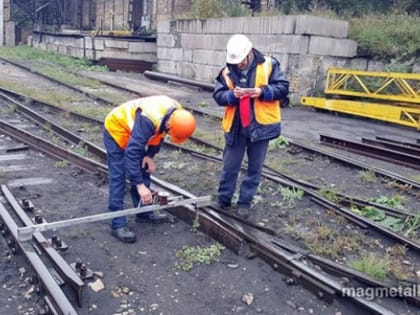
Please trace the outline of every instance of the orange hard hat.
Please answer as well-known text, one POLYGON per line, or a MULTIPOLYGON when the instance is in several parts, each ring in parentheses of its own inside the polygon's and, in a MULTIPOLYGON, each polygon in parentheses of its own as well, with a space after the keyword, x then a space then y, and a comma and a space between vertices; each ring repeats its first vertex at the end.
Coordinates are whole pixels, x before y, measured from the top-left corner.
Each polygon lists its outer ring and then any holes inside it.
POLYGON ((177 108, 171 115, 169 121, 169 133, 171 137, 171 141, 176 144, 180 144, 184 142, 195 132, 196 124, 194 116, 186 110, 181 108, 177 108))

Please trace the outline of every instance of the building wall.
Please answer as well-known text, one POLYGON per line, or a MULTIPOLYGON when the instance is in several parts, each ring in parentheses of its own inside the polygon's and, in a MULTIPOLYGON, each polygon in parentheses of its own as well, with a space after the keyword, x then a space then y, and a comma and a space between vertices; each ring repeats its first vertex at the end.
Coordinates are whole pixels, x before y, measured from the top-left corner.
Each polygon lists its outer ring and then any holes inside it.
POLYGON ((121 30, 129 30, 128 19, 128 8, 129 0, 96 0, 96 19, 95 23, 96 25, 96 29, 100 29, 108 31, 121 30))

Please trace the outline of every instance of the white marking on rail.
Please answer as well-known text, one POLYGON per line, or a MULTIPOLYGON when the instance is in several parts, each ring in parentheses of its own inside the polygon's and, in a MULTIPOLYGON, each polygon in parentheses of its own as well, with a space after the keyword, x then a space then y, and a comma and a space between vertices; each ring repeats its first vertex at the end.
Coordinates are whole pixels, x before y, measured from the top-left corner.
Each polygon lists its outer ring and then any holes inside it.
POLYGON ((38 178, 27 178, 12 180, 7 183, 8 187, 12 187, 29 186, 45 184, 50 184, 54 182, 54 180, 50 178, 36 177, 38 178))
POLYGON ((6 172, 21 171, 32 170, 36 168, 34 166, 20 165, 10 165, 8 166, 3 166, 5 167, 0 166, 0 172, 6 172))
POLYGON ((0 162, 3 161, 20 160, 22 160, 28 157, 27 156, 26 154, 7 154, 5 155, 0 155, 0 162))

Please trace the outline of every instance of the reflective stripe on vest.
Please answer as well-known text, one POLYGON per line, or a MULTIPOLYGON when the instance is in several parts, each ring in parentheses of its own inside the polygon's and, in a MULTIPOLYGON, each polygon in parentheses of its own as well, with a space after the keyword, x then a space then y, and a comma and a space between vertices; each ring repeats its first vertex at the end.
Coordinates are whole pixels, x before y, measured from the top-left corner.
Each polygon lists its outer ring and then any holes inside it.
MULTIPOLYGON (((254 98, 254 113, 256 121, 261 125, 265 125, 277 123, 281 121, 280 103, 278 100, 270 101, 264 101, 254 98)), ((272 70, 272 62, 270 57, 265 57, 264 63, 257 65, 256 70, 255 87, 262 87, 268 85, 269 78, 272 70)), ((236 106, 232 105, 228 105, 225 109, 224 116, 222 122, 222 128, 224 132, 229 132, 232 126, 236 109, 236 106)), ((234 84, 228 75, 229 71, 227 67, 223 70, 222 75, 226 83, 230 90, 234 88, 234 84)))
POLYGON ((126 102, 113 109, 107 116, 104 124, 106 129, 115 141, 122 149, 126 148, 135 120, 136 112, 141 109, 141 114, 150 119, 155 127, 155 134, 149 139, 148 144, 153 146, 159 144, 161 140, 165 137, 166 133, 159 133, 159 129, 162 121, 168 111, 173 108, 180 108, 181 106, 178 102, 166 96, 153 96, 149 97, 141 98, 126 102))

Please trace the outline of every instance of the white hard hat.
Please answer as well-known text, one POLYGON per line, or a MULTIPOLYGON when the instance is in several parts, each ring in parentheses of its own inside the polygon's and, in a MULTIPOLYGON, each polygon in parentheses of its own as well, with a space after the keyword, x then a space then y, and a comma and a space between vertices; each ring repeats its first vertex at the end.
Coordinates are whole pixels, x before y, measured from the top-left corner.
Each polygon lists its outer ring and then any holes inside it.
POLYGON ((227 52, 226 59, 227 63, 232 64, 238 64, 244 60, 247 55, 248 55, 252 48, 253 47, 251 42, 245 35, 239 34, 237 34, 232 36, 229 40, 227 44, 227 52))

